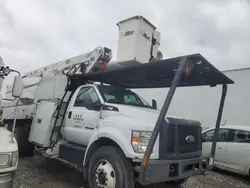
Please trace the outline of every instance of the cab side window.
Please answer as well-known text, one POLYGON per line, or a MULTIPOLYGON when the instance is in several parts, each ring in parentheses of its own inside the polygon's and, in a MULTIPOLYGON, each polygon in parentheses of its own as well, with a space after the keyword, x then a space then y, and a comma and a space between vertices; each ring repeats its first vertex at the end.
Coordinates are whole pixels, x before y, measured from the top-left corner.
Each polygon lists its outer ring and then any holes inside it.
POLYGON ((94 88, 92 87, 84 87, 82 88, 81 88, 76 98, 74 105, 74 107, 84 107, 90 110, 96 110, 95 108, 95 104, 100 103, 99 97, 98 96, 94 88))
POLYGON ((125 104, 136 104, 140 105, 142 102, 137 99, 139 98, 137 98, 133 95, 124 95, 124 100, 125 104))
POLYGON ((250 132, 238 130, 234 130, 233 133, 233 142, 242 143, 250 143, 250 132))

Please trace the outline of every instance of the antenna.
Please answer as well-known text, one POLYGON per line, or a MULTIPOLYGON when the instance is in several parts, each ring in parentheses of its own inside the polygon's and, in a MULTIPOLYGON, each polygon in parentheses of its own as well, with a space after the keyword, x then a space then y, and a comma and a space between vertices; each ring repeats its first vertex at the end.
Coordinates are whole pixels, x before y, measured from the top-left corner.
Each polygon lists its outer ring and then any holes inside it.
POLYGON ((226 124, 227 120, 225 120, 225 122, 220 126, 224 126, 226 124))

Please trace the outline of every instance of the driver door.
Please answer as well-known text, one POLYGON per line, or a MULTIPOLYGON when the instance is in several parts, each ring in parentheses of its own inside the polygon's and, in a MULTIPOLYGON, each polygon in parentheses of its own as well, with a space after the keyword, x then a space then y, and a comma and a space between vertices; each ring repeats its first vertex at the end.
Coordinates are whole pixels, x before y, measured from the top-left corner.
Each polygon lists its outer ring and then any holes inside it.
POLYGON ((93 135, 97 128, 100 115, 101 103, 98 95, 94 87, 90 86, 84 86, 82 87, 76 91, 77 95, 76 95, 72 98, 73 102, 72 102, 67 110, 65 121, 66 125, 64 129, 64 133, 67 140, 81 145, 87 145, 90 138, 93 135), (96 104, 100 104, 98 109, 96 104))

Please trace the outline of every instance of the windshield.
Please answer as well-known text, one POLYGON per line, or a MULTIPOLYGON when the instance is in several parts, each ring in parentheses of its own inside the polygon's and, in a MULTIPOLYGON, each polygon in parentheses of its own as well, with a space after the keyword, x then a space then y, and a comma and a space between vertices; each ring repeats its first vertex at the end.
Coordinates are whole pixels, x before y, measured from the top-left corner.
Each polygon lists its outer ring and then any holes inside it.
POLYGON ((140 107, 148 108, 152 108, 149 104, 135 93, 129 90, 124 89, 111 86, 98 86, 100 92, 105 102, 112 103, 120 104, 129 105, 140 107))

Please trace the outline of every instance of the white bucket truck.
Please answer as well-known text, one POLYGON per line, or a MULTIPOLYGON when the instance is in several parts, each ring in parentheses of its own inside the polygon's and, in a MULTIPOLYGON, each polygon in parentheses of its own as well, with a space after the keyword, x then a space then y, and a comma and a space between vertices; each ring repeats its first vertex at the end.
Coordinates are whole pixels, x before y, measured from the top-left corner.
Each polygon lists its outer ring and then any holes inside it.
MULTIPOLYGON (((118 48, 117 61, 109 63, 112 57, 111 49, 99 47, 88 53, 35 70, 24 75, 23 80, 25 84, 23 93, 26 103, 22 104, 23 97, 17 109, 17 121, 16 130, 19 146, 20 155, 32 154, 34 146, 44 151, 47 157, 54 158, 74 167, 83 173, 84 179, 88 181, 91 188, 101 187, 106 188, 133 188, 136 181, 142 184, 168 183, 180 184, 200 170, 209 168, 213 162, 213 153, 209 156, 202 156, 201 141, 201 124, 197 121, 174 117, 166 113, 177 86, 191 86, 229 84, 233 82, 214 67, 199 54, 162 60, 162 54, 158 50, 160 42, 160 34, 152 24, 141 16, 136 16, 118 23, 120 31, 118 48), (139 88, 158 88, 160 87, 169 87, 170 89, 162 109, 158 111, 155 100, 151 105, 130 89, 139 88), (30 104, 26 106, 28 99, 30 104)), ((4 107, 4 114, 8 114, 15 106, 16 102, 5 102, 4 107)), ((11 130, 14 117, 10 116, 5 122, 11 130)), ((7 86, 7 95, 11 94, 12 86, 7 86)), ((221 110, 216 121, 220 123, 221 110)), ((219 109, 223 108, 223 99, 219 109)))
MULTIPOLYGON (((14 173, 17 168, 18 162, 18 145, 16 139, 15 139, 13 130, 8 131, 5 126, 3 122, 4 118, 9 118, 7 117, 11 114, 15 114, 15 110, 9 113, 10 114, 6 117, 2 116, 2 107, 1 109, 0 130, 0 188, 11 188, 13 184, 13 179, 14 173)), ((14 72, 18 72, 7 67, 5 67, 5 65, 1 57, 0 58, 0 90, 1 92, 2 84, 4 79, 9 73, 14 72)), ((17 82, 22 82, 22 78, 20 76, 16 76, 15 78, 15 82, 13 85, 13 95, 16 97, 20 97, 22 92, 22 85, 17 82)), ((0 92, 0 103, 2 106, 2 101, 3 99, 0 92)), ((13 99, 8 99, 11 100, 13 99)))

